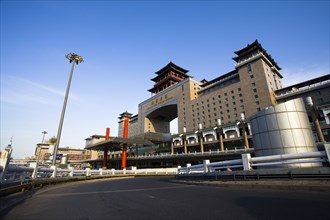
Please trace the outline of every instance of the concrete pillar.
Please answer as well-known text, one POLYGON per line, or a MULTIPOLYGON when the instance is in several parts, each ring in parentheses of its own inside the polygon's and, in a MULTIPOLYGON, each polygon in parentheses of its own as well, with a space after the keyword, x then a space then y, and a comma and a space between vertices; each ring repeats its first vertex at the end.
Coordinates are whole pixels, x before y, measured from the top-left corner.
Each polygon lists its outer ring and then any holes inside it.
POLYGON ((249 149, 249 145, 246 129, 245 124, 243 124, 243 133, 244 143, 247 149, 249 149))
POLYGON ((236 129, 237 137, 240 137, 240 134, 238 126, 236 126, 235 131, 236 129))
POLYGON ((187 163, 186 167, 187 169, 186 173, 187 172, 189 175, 190 171, 191 163, 187 163))
POLYGON ((244 154, 242 154, 242 158, 243 168, 245 170, 251 170, 252 168, 250 163, 251 155, 248 153, 244 154))
POLYGON ((317 134, 319 141, 320 142, 325 142, 325 141, 319 121, 317 117, 316 110, 313 104, 312 98, 309 96, 310 97, 306 97, 306 100, 307 104, 310 108, 310 113, 314 124, 315 130, 317 134))
POLYGON ((220 151, 223 152, 224 152, 224 146, 222 134, 222 129, 220 129, 219 132, 219 137, 220 151))
POLYGON ((171 145, 171 155, 175 154, 174 153, 174 144, 172 140, 171 145))
POLYGON ((329 164, 330 166, 330 144, 324 144, 324 146, 326 153, 329 164))
POLYGON ((69 167, 70 171, 69 176, 72 177, 73 177, 74 173, 74 167, 69 167))
POLYGON ((187 148, 186 135, 183 135, 182 138, 184 149, 184 153, 187 154, 187 148))
POLYGON ((51 176, 52 178, 56 178, 57 172, 57 168, 54 164, 53 166, 52 164, 51 169, 53 169, 53 172, 51 176))
POLYGON ((32 162, 34 163, 30 163, 30 167, 34 168, 34 170, 32 174, 32 179, 36 179, 37 178, 38 166, 37 162, 32 162))
POLYGON ((210 160, 203 160, 203 172, 204 174, 209 172, 208 164, 210 164, 210 160))
POLYGON ((92 176, 91 175, 90 169, 91 170, 90 168, 86 168, 86 177, 88 176, 92 176))

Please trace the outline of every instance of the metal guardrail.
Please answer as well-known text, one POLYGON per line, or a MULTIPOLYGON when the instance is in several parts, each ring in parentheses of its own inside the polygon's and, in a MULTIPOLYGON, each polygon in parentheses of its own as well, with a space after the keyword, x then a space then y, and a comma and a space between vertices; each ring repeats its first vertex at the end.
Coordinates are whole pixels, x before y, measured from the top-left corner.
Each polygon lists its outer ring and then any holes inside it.
POLYGON ((245 170, 250 170, 254 167, 263 167, 272 166, 293 164, 312 163, 324 163, 329 162, 326 151, 310 152, 290 154, 274 155, 270 156, 258 157, 251 158, 249 154, 242 154, 242 159, 230 160, 210 163, 209 160, 205 160, 204 164, 194 165, 192 166, 189 164, 185 167, 178 169, 179 174, 202 173, 215 172, 213 171, 225 170, 229 168, 242 168, 245 170))
MULTIPOLYGON (((0 184, 0 197, 9 194, 18 192, 22 192, 47 185, 49 185, 67 182, 85 180, 97 179, 104 178, 125 177, 129 176, 146 175, 174 175, 178 173, 178 168, 167 168, 147 169, 117 170, 113 169, 109 170, 92 170, 88 168, 84 170, 64 169, 56 168, 54 173, 54 169, 44 168, 40 168, 37 170, 45 172, 52 174, 47 176, 49 177, 52 175, 56 174, 56 178, 39 178, 33 179, 29 178, 22 181, 17 180, 10 182, 5 182, 0 184)), ((16 169, 21 171, 26 169, 16 169)), ((27 169, 30 171, 32 169, 27 169)))
POLYGON ((174 175, 178 173, 178 168, 173 168, 137 169, 133 166, 131 170, 117 170, 113 169, 107 170, 97 169, 99 170, 94 170, 87 168, 84 170, 76 170, 72 168, 67 169, 63 169, 54 167, 50 168, 44 168, 42 167, 38 168, 37 174, 35 179, 32 179, 32 174, 35 170, 31 167, 25 167, 18 170, 16 166, 15 169, 8 169, 17 172, 20 174, 18 178, 14 178, 17 173, 12 173, 13 178, 7 180, 2 182, 2 187, 8 187, 14 185, 23 185, 27 182, 34 181, 38 181, 39 179, 43 179, 52 177, 54 178, 58 178, 86 177, 106 176, 129 175, 145 175, 149 174, 160 175, 174 175), (23 175, 21 172, 28 173, 23 175))
MULTIPOLYGON (((94 170, 82 170, 62 169, 56 168, 56 173, 54 173, 54 167, 40 167, 35 165, 30 167, 24 166, 18 166, 8 165, 7 169, 2 182, 4 182, 8 184, 12 182, 25 182, 21 179, 37 178, 36 179, 42 178, 55 177, 81 176, 113 175, 120 174, 124 172, 116 170, 117 171, 110 170, 106 171, 94 170), (38 167, 36 173, 34 173, 35 167, 38 167)), ((226 149, 223 153, 219 150, 214 151, 196 152, 192 152, 179 154, 179 153, 174 154, 166 153, 147 155, 142 155, 131 157, 130 158, 144 159, 149 158, 165 158, 197 156, 201 156, 216 155, 230 153, 241 153, 245 152, 249 149, 237 147, 231 150, 226 149)), ((170 174, 174 174, 178 171, 176 167, 174 171, 162 171, 150 169, 148 170, 140 170, 140 169, 133 171, 126 170, 126 173, 139 173, 143 174, 148 173, 153 173, 157 174, 159 173, 170 174)), ((1 173, 4 171, 0 171, 1 173)))
POLYGON ((309 173, 305 174, 288 171, 289 172, 285 172, 278 174, 270 173, 266 174, 255 172, 257 173, 252 173, 238 174, 235 172, 219 173, 215 173, 212 175, 203 175, 199 174, 191 175, 178 175, 175 177, 176 179, 193 180, 208 180, 213 181, 211 180, 220 181, 218 180, 225 181, 250 180, 280 180, 287 179, 294 180, 292 179, 305 180, 321 180, 319 179, 326 180, 330 180, 330 173, 309 173))

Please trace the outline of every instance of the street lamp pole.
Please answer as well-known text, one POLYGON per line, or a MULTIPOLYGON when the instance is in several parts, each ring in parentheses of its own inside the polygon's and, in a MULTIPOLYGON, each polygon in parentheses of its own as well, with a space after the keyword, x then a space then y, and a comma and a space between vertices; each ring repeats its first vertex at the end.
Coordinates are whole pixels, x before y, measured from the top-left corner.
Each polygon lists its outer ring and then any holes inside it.
POLYGON ((45 134, 47 134, 47 132, 45 131, 42 132, 43 136, 41 144, 42 143, 43 145, 44 141, 45 134))
POLYGON ((67 87, 64 101, 63 105, 62 112, 58 129, 56 143, 54 148, 53 155, 52 165, 55 166, 56 162, 56 157, 60 141, 62 128, 63 124, 64 118, 67 102, 73 74, 74 68, 74 64, 78 65, 79 63, 83 62, 83 58, 80 56, 74 53, 70 53, 66 55, 66 57, 72 64, 70 75, 67 87))

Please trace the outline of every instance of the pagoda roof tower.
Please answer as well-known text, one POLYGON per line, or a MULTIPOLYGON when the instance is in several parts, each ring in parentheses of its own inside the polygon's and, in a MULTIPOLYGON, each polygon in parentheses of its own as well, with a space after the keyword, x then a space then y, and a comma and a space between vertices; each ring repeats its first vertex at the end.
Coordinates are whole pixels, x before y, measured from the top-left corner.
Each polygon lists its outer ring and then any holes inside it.
POLYGON ((133 114, 132 114, 128 112, 127 111, 127 110, 119 115, 121 116, 117 118, 121 120, 122 120, 126 118, 130 119, 131 118, 133 114))
POLYGON ((277 64, 270 54, 267 53, 267 52, 258 41, 259 40, 255 40, 252 44, 249 44, 244 48, 240 50, 234 52, 237 56, 233 58, 232 59, 238 63, 246 59, 247 59, 254 54, 258 53, 262 53, 267 59, 278 71, 282 69, 277 65, 277 64))
POLYGON ((185 73, 189 71, 178 66, 172 62, 170 62, 164 67, 156 72, 154 73, 158 75, 152 79, 151 80, 155 82, 154 87, 148 90, 149 91, 153 93, 156 94, 178 82, 182 81, 185 79, 191 77, 185 73))

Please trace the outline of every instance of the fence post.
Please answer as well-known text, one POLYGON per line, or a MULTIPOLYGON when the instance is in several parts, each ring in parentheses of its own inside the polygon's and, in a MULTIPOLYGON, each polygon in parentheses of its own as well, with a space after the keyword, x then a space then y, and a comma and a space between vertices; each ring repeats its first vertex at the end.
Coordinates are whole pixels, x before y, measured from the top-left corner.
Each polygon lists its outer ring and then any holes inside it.
POLYGON ((51 165, 51 169, 53 169, 53 172, 51 176, 52 178, 56 178, 57 172, 57 168, 54 164, 52 167, 51 165))
POLYGON ((181 168, 180 164, 177 168, 176 173, 177 175, 179 172, 180 167, 181 168))
POLYGON ((99 168, 99 172, 100 170, 99 175, 102 176, 103 174, 102 170, 104 169, 100 168, 99 168))
POLYGON ((69 167, 70 172, 69 175, 71 177, 73 177, 74 173, 74 167, 69 167))
POLYGON ((112 171, 112 175, 115 175, 115 169, 113 168, 110 170, 112 171))
POLYGON ((32 174, 32 179, 36 179, 37 177, 38 169, 37 162, 32 162, 31 164, 30 162, 30 167, 34 168, 34 170, 32 174))
POLYGON ((187 163, 186 166, 186 171, 188 175, 190 172, 191 163, 187 163))
POLYGON ((328 162, 330 165, 330 144, 324 144, 325 151, 327 156, 328 162))
POLYGON ((210 160, 203 160, 203 172, 204 174, 209 172, 208 164, 210 164, 210 160))
POLYGON ((252 168, 250 163, 251 155, 248 153, 244 154, 242 154, 242 158, 243 168, 245 170, 251 170, 252 168))
POLYGON ((90 168, 86 168, 86 177, 88 176, 92 176, 91 175, 90 169, 91 170, 90 168))

